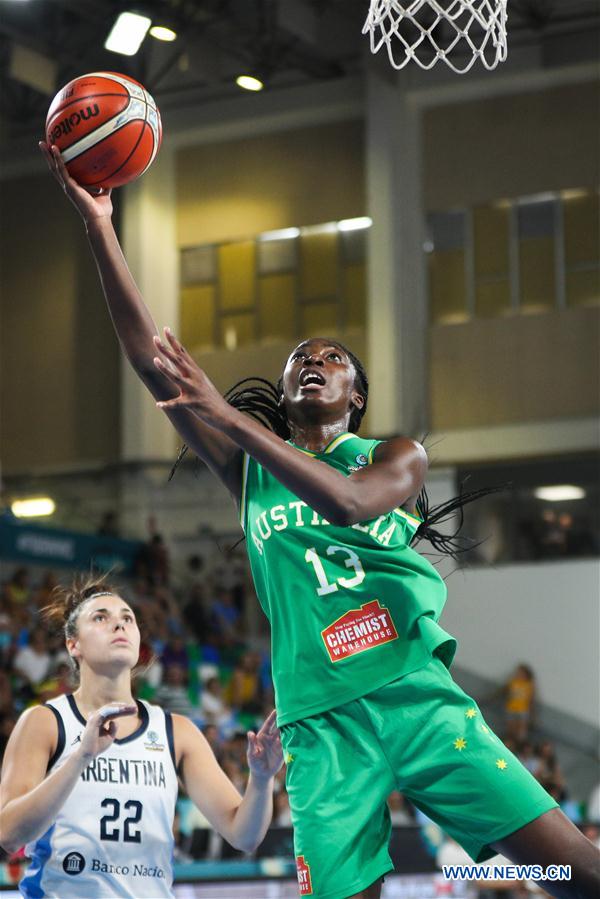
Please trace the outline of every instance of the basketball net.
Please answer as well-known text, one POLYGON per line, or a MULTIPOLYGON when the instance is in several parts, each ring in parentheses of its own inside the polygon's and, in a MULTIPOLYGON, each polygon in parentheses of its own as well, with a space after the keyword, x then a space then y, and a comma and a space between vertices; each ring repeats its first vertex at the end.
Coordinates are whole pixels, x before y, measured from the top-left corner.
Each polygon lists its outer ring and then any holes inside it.
POLYGON ((478 58, 489 71, 506 59, 507 51, 506 23, 507 19, 507 0, 419 0, 370 0, 370 8, 362 33, 369 33, 371 52, 376 53, 385 43, 391 65, 400 70, 412 60, 425 70, 431 69, 440 59, 459 75, 468 72, 478 58))

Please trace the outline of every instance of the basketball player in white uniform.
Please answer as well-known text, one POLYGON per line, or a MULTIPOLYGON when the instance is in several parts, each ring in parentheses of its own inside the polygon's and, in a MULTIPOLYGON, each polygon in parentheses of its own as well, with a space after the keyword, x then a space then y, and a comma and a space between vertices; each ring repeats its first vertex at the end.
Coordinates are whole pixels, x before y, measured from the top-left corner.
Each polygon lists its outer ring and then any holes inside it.
POLYGON ((258 733, 248 733, 249 781, 243 799, 219 766, 205 738, 188 719, 143 702, 134 702, 131 690, 131 671, 138 659, 140 635, 133 611, 115 589, 98 579, 64 590, 48 610, 48 617, 63 624, 68 652, 79 670, 80 684, 75 692, 24 712, 9 739, 4 759, 0 805, 0 842, 10 852, 26 844, 31 863, 20 885, 21 894, 29 899, 45 897, 100 899, 134 899, 172 897, 172 828, 179 774, 188 793, 214 827, 231 845, 249 852, 263 839, 271 818, 273 779, 283 760, 273 712, 258 733))

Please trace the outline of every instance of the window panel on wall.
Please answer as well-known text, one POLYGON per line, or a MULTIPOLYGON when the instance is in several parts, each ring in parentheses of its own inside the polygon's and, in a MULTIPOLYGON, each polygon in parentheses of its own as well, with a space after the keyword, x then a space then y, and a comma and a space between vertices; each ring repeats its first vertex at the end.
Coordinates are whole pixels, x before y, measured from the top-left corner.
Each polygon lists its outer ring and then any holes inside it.
POLYGON ((510 287, 508 279, 496 279, 479 282, 476 286, 475 305, 476 303, 476 315, 483 317, 493 317, 505 314, 510 309, 510 287))
POLYGON ((344 264, 356 264, 365 263, 366 259, 368 228, 359 228, 352 230, 348 230, 339 232, 339 236, 342 259, 344 264))
POLYGON ((338 305, 335 301, 326 303, 304 304, 301 309, 300 324, 301 329, 300 334, 301 339, 305 339, 309 337, 320 336, 324 337, 331 336, 335 336, 338 329, 338 305))
POLYGON ((600 262, 600 225, 599 202, 598 194, 591 192, 573 192, 564 192, 562 200, 563 204, 565 244, 565 263, 567 268, 574 265, 600 262))
POLYGON ((295 273, 266 275, 259 278, 258 287, 259 326, 260 339, 266 340, 293 340, 296 332, 295 319, 295 273))
POLYGON ((211 284, 183 287, 180 297, 180 331, 183 344, 190 349, 212 346, 214 345, 215 311, 215 287, 211 284))
POLYGON ((600 220, 599 197, 595 192, 573 191, 564 193, 562 197, 565 247, 565 285, 566 301, 568 305, 588 305, 600 302, 600 220))
POLYGON ((366 264, 345 264, 343 271, 343 297, 346 313, 346 326, 352 328, 364 328, 366 324, 366 295, 367 291, 366 276, 366 264))
POLYGON ((245 241, 243 242, 220 245, 218 249, 219 300, 221 311, 234 310, 253 307, 254 303, 256 267, 255 241, 245 241))
POLYGON ((336 228, 318 229, 302 229, 300 240, 300 292, 302 300, 334 298, 338 292, 338 233, 336 228))
POLYGON ((509 311, 511 305, 509 275, 510 265, 509 236, 510 204, 498 203, 475 207, 473 211, 474 270, 475 276, 475 314, 484 317, 501 315, 509 311))
POLYGON ((600 303, 600 268, 596 267, 585 270, 566 271, 566 299, 568 305, 590 305, 600 303))
POLYGON ((429 214, 427 222, 428 228, 427 253, 430 301, 430 320, 439 323, 463 320, 468 316, 465 246, 466 248, 466 215, 464 211, 451 211, 429 214))
POLYGON ((555 250, 556 204, 555 199, 536 202, 519 202, 517 209, 517 219, 519 254, 519 281, 520 289, 519 306, 528 311, 551 309, 556 303, 555 250))
POLYGON ((295 271, 297 264, 298 240, 293 238, 279 239, 259 240, 257 246, 257 259, 258 271, 260 275, 295 271))
POLYGON ((222 315, 220 319, 220 331, 221 345, 230 350, 234 350, 240 347, 249 345, 256 342, 255 325, 255 316, 252 311, 251 313, 230 314, 222 315))
POLYGON ((186 248, 181 251, 181 282, 184 286, 215 281, 217 276, 216 255, 216 247, 209 245, 205 246, 186 248))
POLYGON ((474 207, 473 212, 474 250, 474 265, 476 278, 508 276, 509 268, 509 226, 510 206, 507 202, 474 207))

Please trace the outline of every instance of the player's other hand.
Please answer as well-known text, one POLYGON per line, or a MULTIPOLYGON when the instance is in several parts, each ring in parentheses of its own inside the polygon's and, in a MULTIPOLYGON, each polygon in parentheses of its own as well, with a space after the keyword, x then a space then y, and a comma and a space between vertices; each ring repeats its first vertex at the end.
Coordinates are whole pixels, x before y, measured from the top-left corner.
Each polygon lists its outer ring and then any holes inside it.
POLYGON ((53 176, 83 218, 86 224, 95 219, 111 216, 113 210, 110 189, 88 190, 77 183, 69 174, 61 156, 59 149, 54 145, 50 146, 41 140, 38 145, 53 176))
POLYGON ((232 409, 205 373, 197 364, 185 348, 175 337, 169 328, 164 328, 165 340, 161 340, 158 336, 154 337, 155 348, 160 355, 154 358, 154 366, 179 389, 179 394, 171 399, 157 402, 157 406, 165 411, 186 408, 208 424, 218 429, 225 428, 232 414, 232 409))
POLYGON ((283 756, 279 733, 276 723, 276 713, 274 709, 263 724, 258 733, 248 732, 248 743, 247 758, 250 771, 254 780, 267 780, 275 776, 283 764, 283 756))
POLYGON ((137 714, 137 705, 120 702, 115 702, 98 709, 91 715, 81 736, 81 744, 77 751, 83 758, 90 760, 108 749, 112 744, 116 736, 116 730, 115 719, 129 715, 137 714))

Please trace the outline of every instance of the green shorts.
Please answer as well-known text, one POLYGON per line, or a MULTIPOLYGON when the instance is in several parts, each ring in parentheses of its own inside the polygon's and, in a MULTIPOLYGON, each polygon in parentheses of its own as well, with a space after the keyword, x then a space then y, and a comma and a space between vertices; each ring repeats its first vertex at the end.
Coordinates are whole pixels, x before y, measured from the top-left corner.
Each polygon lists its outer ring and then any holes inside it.
POLYGON ((394 869, 388 851, 390 821, 386 798, 396 788, 459 843, 477 863, 497 854, 489 846, 558 805, 485 723, 477 704, 455 684, 443 663, 435 657, 425 667, 333 710, 281 726, 281 737, 287 764, 287 786, 291 807, 300 894, 329 899, 352 896, 394 869))

